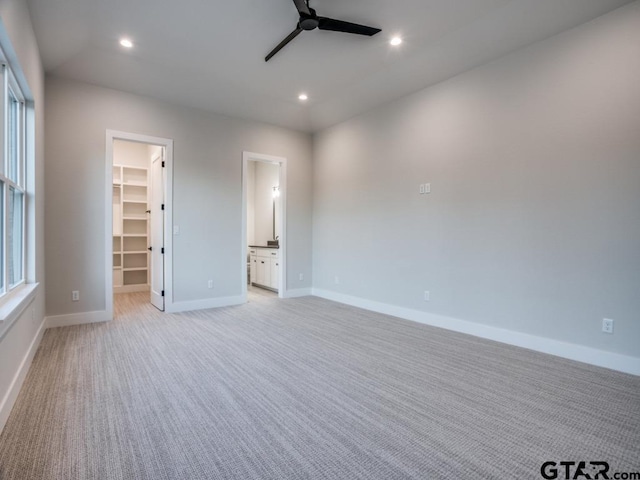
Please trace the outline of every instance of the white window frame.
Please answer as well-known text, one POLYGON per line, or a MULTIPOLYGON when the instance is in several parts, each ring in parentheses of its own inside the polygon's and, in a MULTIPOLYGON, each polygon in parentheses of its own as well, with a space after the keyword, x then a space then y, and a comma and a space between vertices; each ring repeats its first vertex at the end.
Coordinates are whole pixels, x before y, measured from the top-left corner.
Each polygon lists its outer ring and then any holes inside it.
MULTIPOLYGON (((36 183, 35 174, 36 153, 35 149, 36 107, 33 94, 18 60, 18 56, 3 25, 0 20, 0 156, 0 176, 4 185, 3 208, 2 238, 3 246, 0 255, 4 263, 0 271, 3 281, 3 288, 0 297, 0 340, 1 342, 16 321, 23 316, 26 308, 33 303, 38 291, 36 262, 35 187, 36 183), (9 287, 8 241, 7 215, 9 187, 14 187, 23 194, 22 213, 22 253, 22 279, 9 287), (8 128, 7 107, 9 86, 22 107, 19 121, 18 162, 15 181, 9 180, 5 174, 8 160, 8 149, 7 138, 8 128)), ((35 316, 35 305, 31 310, 31 315, 35 316)))
POLYGON ((1 142, 2 161, 0 161, 0 183, 2 183, 3 205, 2 218, 4 223, 2 233, 2 270, 0 274, 3 278, 2 288, 0 288, 0 301, 18 287, 26 283, 26 257, 27 249, 26 226, 26 218, 28 197, 25 184, 26 177, 25 173, 26 167, 26 106, 25 97, 9 66, 3 60, 2 65, 2 88, 0 106, 2 113, 3 124, 1 142), (11 188, 22 193, 23 197, 21 225, 21 277, 19 281, 13 284, 10 283, 9 268, 9 233, 10 229, 8 212, 10 192, 11 188), (16 180, 12 180, 8 177, 10 161, 9 143, 10 112, 11 104, 9 100, 10 92, 20 105, 18 122, 17 143, 16 147, 17 151, 16 180))

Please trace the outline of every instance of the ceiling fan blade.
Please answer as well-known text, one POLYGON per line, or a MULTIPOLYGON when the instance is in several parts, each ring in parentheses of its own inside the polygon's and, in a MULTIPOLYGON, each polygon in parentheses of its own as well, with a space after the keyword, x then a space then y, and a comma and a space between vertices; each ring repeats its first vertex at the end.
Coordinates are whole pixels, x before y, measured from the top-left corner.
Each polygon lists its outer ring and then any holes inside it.
POLYGON ((334 19, 323 17, 318 17, 319 21, 318 29, 327 30, 363 35, 372 36, 380 32, 381 29, 371 27, 352 23, 334 19))
POLYGON ((311 15, 311 13, 307 3, 306 0, 293 0, 294 3, 297 9, 300 14, 311 15))
POLYGON ((265 58, 265 62, 267 62, 285 46, 301 33, 303 30, 298 27, 273 49, 265 58))

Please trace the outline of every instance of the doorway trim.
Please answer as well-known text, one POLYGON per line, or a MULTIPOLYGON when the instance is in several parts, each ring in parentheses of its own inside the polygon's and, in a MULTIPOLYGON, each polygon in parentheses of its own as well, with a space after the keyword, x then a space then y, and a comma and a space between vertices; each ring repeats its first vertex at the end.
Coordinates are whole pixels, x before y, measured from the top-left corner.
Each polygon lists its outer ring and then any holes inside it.
POLYGON ((287 210, 286 206, 287 198, 286 168, 287 162, 287 158, 257 153, 243 151, 242 176, 242 218, 241 241, 241 279, 242 283, 241 290, 243 300, 246 304, 247 298, 247 198, 248 193, 247 188, 247 177, 248 161, 255 161, 279 165, 280 208, 281 230, 279 238, 280 242, 280 272, 278 286, 278 294, 279 298, 286 298, 287 246, 287 210))
POLYGON ((164 187, 165 191, 165 209, 164 242, 165 253, 163 261, 164 265, 165 312, 170 310, 173 303, 173 273, 172 269, 173 261, 172 232, 173 218, 172 214, 173 198, 173 140, 169 139, 108 129, 106 133, 106 146, 105 165, 106 169, 105 202, 105 283, 105 299, 106 311, 108 320, 112 320, 114 315, 113 282, 113 243, 112 234, 113 230, 112 209, 113 159, 113 145, 115 140, 120 140, 161 146, 165 148, 165 162, 166 174, 164 187))

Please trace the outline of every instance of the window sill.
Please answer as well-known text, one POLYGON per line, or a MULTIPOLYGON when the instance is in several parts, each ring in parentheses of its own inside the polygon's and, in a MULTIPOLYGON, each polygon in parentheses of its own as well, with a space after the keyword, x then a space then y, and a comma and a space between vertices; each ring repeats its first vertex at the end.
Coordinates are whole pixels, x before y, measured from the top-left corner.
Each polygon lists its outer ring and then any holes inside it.
POLYGON ((24 284, 16 288, 0 300, 0 340, 4 337, 5 333, 10 329, 13 324, 20 316, 26 308, 36 296, 39 283, 32 283, 30 284, 24 284))

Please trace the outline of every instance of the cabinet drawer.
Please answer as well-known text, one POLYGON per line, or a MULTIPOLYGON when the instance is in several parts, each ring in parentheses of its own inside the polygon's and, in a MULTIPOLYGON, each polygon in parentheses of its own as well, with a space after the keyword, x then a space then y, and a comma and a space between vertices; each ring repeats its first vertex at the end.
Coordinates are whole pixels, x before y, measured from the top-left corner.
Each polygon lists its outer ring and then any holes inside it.
POLYGON ((279 250, 275 249, 259 248, 257 250, 257 255, 258 257, 267 258, 279 258, 279 250))

